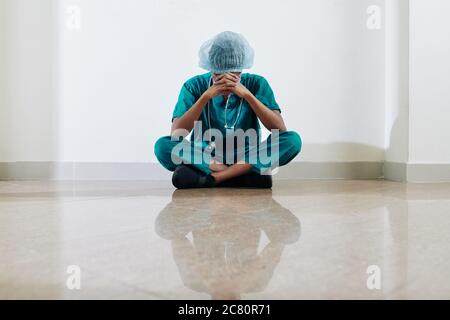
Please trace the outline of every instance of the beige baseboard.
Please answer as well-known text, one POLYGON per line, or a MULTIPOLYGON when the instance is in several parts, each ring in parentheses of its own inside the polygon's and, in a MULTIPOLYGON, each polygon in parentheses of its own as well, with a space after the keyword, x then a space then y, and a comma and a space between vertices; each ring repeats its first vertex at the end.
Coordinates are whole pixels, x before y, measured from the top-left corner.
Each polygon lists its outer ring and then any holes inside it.
POLYGON ((384 176, 386 180, 417 183, 425 183, 446 182, 450 182, 450 164, 443 164, 427 163, 423 164, 413 163, 407 163, 385 162, 383 166, 384 176))
MULTIPOLYGON (((74 163, 70 162, 0 162, 0 180, 168 180, 171 176, 169 172, 156 163, 98 163, 78 162, 74 163)), ((382 177, 383 173, 383 162, 294 162, 286 166, 281 168, 275 173, 274 178, 278 180, 295 179, 377 179, 382 177)))
POLYGON ((383 167, 383 175, 384 179, 392 181, 405 182, 407 181, 407 164, 405 163, 389 162, 384 162, 383 167))
POLYGON ((427 164, 407 164, 407 181, 412 182, 420 183, 435 182, 450 182, 450 164, 431 164, 425 163, 427 164))
MULTIPOLYGON (((450 182, 450 164, 410 164, 389 162, 307 162, 294 162, 282 168, 274 175, 274 179, 279 180, 304 179, 378 179, 383 178, 387 180, 406 182, 450 182)), ((140 180, 144 181, 155 180, 169 180, 172 174, 156 163, 101 163, 79 162, 0 162, 0 180, 96 180, 100 181, 127 180, 140 180)))

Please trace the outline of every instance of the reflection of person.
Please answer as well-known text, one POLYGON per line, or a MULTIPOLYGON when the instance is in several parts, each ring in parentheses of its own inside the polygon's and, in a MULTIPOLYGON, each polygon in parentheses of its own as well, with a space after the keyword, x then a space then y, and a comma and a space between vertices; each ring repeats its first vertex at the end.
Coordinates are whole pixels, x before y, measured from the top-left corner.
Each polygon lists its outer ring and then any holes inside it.
POLYGON ((171 201, 160 213, 156 221, 156 231, 163 238, 171 241, 173 256, 185 286, 195 291, 208 293, 215 299, 239 299, 242 293, 261 292, 267 286, 279 261, 285 245, 296 242, 300 235, 300 222, 290 211, 283 207, 273 199, 270 190, 258 191, 258 201, 255 201, 255 190, 241 190, 238 195, 229 190, 201 195, 187 191, 175 190, 171 201), (262 250, 258 252, 262 230, 270 241, 262 250), (186 236, 192 231, 192 243, 186 236))
POLYGON ((172 181, 177 188, 225 186, 270 188, 272 184, 271 176, 263 173, 269 172, 271 168, 287 164, 300 152, 302 141, 295 131, 287 131, 277 102, 270 86, 265 78, 254 74, 242 73, 242 69, 249 69, 253 63, 253 50, 241 35, 231 32, 223 32, 204 44, 200 50, 200 66, 210 72, 196 76, 185 82, 181 90, 173 115, 171 135, 160 138, 155 145, 155 153, 160 163, 167 169, 174 172, 172 181), (223 150, 219 146, 225 146, 227 138, 242 134, 254 133, 255 139, 250 142, 245 142, 245 146, 223 150), (260 143, 260 130, 259 121, 269 130, 278 130, 276 139, 272 133, 266 141, 260 143), (184 139, 194 127, 196 120, 201 124, 200 138, 195 129, 190 142, 184 139), (268 154, 277 149, 276 160, 262 161, 261 154, 268 154), (173 150, 180 142, 191 152, 177 153, 173 150), (219 131, 221 138, 212 137, 210 128, 219 131), (211 155, 194 162, 198 154, 211 155), (250 158, 257 153, 256 160, 250 158), (180 139, 172 139, 175 135, 180 139), (199 138, 196 142, 195 137, 199 138))

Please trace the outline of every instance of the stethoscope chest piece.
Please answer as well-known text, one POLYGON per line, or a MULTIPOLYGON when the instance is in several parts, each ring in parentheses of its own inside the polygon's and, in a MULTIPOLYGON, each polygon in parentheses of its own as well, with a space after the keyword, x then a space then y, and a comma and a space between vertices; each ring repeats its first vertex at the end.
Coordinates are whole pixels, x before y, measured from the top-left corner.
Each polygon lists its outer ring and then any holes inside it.
POLYGON ((225 133, 227 137, 233 135, 235 131, 235 130, 234 126, 230 127, 228 126, 224 126, 225 130, 225 133))

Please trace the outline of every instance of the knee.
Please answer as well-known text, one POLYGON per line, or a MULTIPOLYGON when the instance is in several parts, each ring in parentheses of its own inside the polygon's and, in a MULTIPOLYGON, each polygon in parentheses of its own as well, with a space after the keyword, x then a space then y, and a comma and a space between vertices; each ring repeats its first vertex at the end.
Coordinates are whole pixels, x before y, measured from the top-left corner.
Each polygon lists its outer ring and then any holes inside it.
POLYGON ((171 141, 171 137, 169 136, 163 136, 157 140, 154 146, 154 152, 158 160, 159 160, 165 156, 169 151, 170 154, 171 141))
POLYGON ((280 134, 285 136, 286 142, 288 148, 291 153, 296 155, 299 154, 302 148, 302 140, 300 136, 297 132, 293 131, 286 131, 280 134))

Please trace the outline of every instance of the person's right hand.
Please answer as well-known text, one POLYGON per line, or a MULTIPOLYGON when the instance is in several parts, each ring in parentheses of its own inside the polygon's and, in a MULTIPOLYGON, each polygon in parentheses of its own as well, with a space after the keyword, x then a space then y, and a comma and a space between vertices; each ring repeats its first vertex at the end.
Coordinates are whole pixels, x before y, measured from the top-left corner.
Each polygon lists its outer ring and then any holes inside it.
POLYGON ((210 99, 220 95, 227 95, 231 93, 232 91, 231 89, 235 87, 239 81, 239 77, 231 73, 224 73, 213 78, 213 85, 206 90, 204 94, 210 99))

